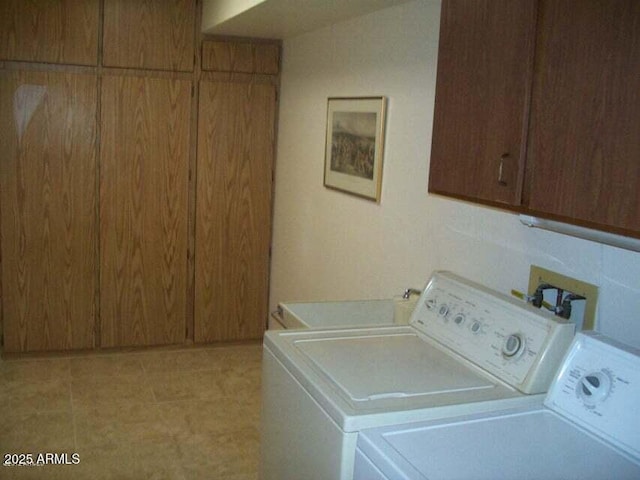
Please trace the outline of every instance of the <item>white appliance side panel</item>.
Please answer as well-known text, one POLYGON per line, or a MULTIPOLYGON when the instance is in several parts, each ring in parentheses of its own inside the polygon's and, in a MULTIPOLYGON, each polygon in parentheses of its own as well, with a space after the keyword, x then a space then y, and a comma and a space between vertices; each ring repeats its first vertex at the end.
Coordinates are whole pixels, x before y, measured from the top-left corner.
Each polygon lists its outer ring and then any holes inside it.
MULTIPOLYGON (((607 478, 630 480, 640 478, 640 466, 598 438, 586 433, 558 415, 546 409, 537 411, 493 417, 479 417, 451 423, 439 422, 424 426, 417 424, 400 427, 373 430, 362 435, 386 454, 378 458, 401 469, 414 468, 428 479, 448 480, 467 478, 479 480, 509 480, 516 479, 529 480, 552 479, 575 480, 601 480, 607 478)), ((368 454, 366 441, 360 440, 357 446, 368 454)), ((385 465, 376 465, 384 472, 385 465)))
POLYGON ((355 455, 354 480, 390 480, 362 453, 361 449, 357 449, 355 455))
POLYGON ((349 480, 352 476, 357 433, 344 434, 331 419, 273 355, 264 348, 263 361, 263 405, 261 425, 262 444, 260 474, 261 480, 324 480, 328 479, 349 480))

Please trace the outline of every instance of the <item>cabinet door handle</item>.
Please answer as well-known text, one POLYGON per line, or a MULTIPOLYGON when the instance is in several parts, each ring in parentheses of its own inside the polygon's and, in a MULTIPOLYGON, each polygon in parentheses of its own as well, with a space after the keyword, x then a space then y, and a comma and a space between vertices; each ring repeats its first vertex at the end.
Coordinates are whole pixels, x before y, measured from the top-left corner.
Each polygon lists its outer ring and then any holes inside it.
POLYGON ((504 162, 509 156, 508 152, 506 153, 501 156, 499 165, 498 178, 498 184, 502 186, 507 186, 507 183, 504 179, 503 173, 504 167, 504 162))

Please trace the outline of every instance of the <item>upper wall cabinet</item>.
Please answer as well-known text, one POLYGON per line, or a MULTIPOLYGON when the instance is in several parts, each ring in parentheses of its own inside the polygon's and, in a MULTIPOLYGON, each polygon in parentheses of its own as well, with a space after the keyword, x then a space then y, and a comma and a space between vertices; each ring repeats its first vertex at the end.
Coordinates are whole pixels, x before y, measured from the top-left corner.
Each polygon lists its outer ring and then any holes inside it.
POLYGON ((275 43, 239 42, 215 41, 204 41, 202 48, 202 66, 204 70, 224 72, 266 74, 275 75, 279 73, 280 46, 275 43))
POLYGON ((104 0, 103 66, 112 67, 182 71, 192 71, 194 66, 194 43, 196 11, 196 0, 104 0))
POLYGON ((591 0, 488 1, 443 0, 435 115, 429 191, 514 208, 519 211, 640 237, 640 65, 640 2, 633 0, 606 2, 591 0))
POLYGON ((528 206, 533 210, 583 222, 607 229, 613 227, 640 234, 640 2, 632 0, 610 2, 577 0, 559 2, 548 0, 539 3, 539 30, 531 112, 528 153, 530 192, 528 206))
POLYGON ((98 55, 99 0, 56 0, 38 1, 16 0, 1 0, 0 5, 0 59, 5 60, 71 64, 82 65, 97 65, 98 55))
POLYGON ((530 83, 535 27, 535 0, 487 0, 470 2, 466 0, 444 0, 442 7, 434 124, 429 184, 429 191, 462 197, 517 205, 520 201, 522 176, 524 171, 524 145, 525 121, 530 83))

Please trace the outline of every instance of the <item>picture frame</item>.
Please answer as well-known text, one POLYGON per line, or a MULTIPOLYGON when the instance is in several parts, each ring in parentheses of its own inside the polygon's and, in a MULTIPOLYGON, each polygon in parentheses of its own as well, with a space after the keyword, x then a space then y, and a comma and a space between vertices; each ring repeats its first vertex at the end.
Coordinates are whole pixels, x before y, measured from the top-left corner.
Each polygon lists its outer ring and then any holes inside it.
POLYGON ((386 97, 328 97, 325 153, 324 186, 333 189, 349 193, 380 203, 381 194, 385 131, 386 97))

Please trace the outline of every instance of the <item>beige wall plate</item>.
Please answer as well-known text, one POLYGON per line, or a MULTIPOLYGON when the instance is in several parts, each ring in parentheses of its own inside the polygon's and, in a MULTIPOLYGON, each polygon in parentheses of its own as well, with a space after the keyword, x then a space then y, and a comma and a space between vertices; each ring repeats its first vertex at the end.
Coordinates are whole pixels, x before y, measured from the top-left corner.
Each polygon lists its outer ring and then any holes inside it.
POLYGON ((595 319, 598 291, 598 287, 594 285, 551 271, 535 265, 531 265, 528 291, 528 295, 533 295, 540 284, 549 284, 566 292, 571 292, 586 298, 583 324, 582 330, 593 330, 595 327, 595 319))

